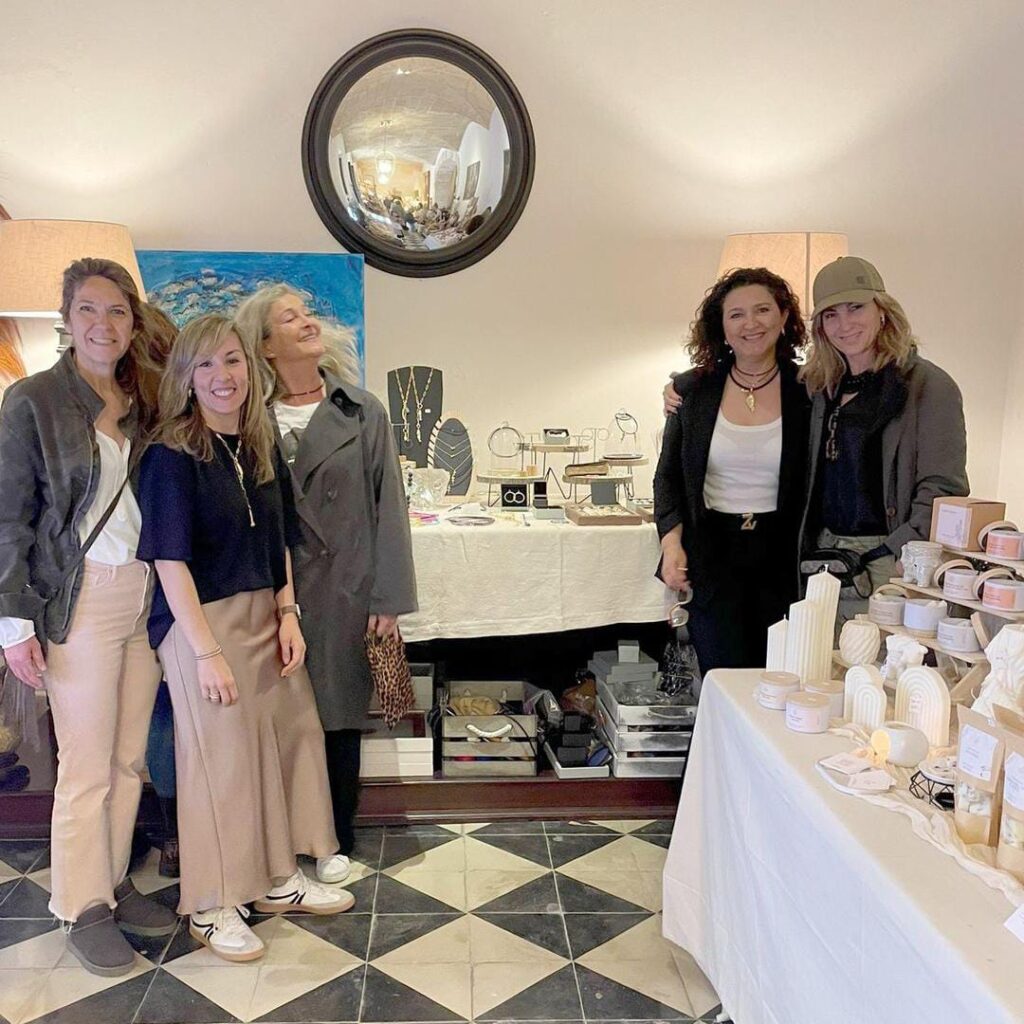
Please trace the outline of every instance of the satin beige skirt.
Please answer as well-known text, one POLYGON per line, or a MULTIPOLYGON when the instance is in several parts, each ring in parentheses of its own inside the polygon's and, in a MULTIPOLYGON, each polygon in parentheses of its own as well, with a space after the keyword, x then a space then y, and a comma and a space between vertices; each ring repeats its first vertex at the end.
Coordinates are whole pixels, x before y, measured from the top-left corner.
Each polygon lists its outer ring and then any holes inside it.
POLYGON ((180 895, 179 914, 247 903, 266 894, 275 879, 293 874, 296 854, 324 857, 337 851, 322 729, 306 668, 282 679, 275 604, 271 589, 243 593, 203 605, 204 613, 235 677, 240 700, 229 708, 203 698, 199 686, 195 656, 176 622, 158 648, 173 703, 177 774, 180 857, 180 895))

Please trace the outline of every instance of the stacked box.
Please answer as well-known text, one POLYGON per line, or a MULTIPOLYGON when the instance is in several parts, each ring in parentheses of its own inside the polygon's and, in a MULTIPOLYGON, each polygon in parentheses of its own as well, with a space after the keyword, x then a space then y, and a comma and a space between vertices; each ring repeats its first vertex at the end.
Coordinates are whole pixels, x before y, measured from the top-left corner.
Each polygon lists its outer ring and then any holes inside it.
POLYGON ((655 695, 659 681, 657 663, 643 652, 639 653, 639 663, 619 661, 618 651, 597 652, 589 664, 597 680, 598 735, 612 753, 611 771, 617 777, 679 777, 683 772, 697 707, 682 703, 682 698, 674 699, 655 695))
POLYGON ((425 720, 425 712, 413 710, 398 722, 394 730, 388 730, 380 714, 370 713, 362 729, 360 779, 433 777, 433 738, 425 720))
POLYGON ((652 687, 657 685, 658 663, 641 651, 637 661, 620 661, 617 651, 596 652, 588 663, 589 670, 593 672, 597 681, 606 683, 625 682, 650 684, 652 687))

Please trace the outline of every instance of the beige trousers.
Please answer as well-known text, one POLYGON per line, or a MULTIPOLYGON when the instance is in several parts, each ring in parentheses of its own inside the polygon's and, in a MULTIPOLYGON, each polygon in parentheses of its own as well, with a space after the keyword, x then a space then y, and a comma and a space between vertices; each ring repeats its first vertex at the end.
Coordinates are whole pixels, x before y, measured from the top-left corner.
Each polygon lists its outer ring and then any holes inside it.
POLYGON ((246 903, 267 894, 275 878, 284 879, 294 873, 297 853, 321 857, 337 852, 322 728, 306 668, 282 679, 274 594, 269 589, 242 593, 203 605, 203 612, 233 672, 240 700, 229 708, 202 698, 195 655, 176 623, 159 647, 174 710, 180 862, 180 914, 246 903))
POLYGON ((59 751, 51 834, 51 913, 66 921, 75 921, 85 909, 100 903, 115 907, 113 891, 126 875, 140 794, 150 719, 160 675, 159 665, 145 633, 151 593, 151 568, 138 560, 124 566, 110 566, 85 560, 81 587, 66 642, 48 645, 44 678, 59 751))

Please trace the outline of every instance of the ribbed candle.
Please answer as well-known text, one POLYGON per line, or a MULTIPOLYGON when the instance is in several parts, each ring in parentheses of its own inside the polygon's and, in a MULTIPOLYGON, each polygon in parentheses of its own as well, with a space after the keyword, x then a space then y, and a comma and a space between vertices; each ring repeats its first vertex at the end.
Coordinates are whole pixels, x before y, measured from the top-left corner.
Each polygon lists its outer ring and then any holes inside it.
POLYGON ((840 581, 827 572, 821 572, 810 577, 808 581, 806 599, 815 603, 820 611, 817 626, 818 630, 813 671, 813 678, 830 678, 835 625, 841 586, 840 581))
POLYGON ((784 619, 768 627, 767 635, 766 671, 785 671, 786 643, 788 628, 788 620, 784 619))
POLYGON ((818 658, 818 648, 820 644, 820 631, 819 624, 820 608, 814 601, 802 600, 791 604, 786 638, 785 670, 798 676, 802 684, 815 678, 821 678, 813 670, 818 658))

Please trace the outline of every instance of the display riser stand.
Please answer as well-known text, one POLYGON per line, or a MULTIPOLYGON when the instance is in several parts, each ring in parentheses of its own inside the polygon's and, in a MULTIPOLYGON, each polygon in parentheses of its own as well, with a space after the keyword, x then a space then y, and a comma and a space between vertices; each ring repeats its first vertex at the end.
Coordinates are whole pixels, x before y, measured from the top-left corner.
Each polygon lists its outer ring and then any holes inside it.
MULTIPOLYGON (((401 826, 410 824, 547 820, 653 819, 674 817, 681 787, 681 779, 619 779, 559 780, 551 769, 529 778, 496 778, 446 779, 437 774, 432 778, 398 780, 376 779, 363 781, 356 827, 375 825, 401 826)), ((52 793, 0 795, 0 839, 48 838, 53 802, 52 793)), ((147 785, 139 817, 141 823, 151 831, 159 832, 162 827, 154 794, 147 785)))
POLYGON ((932 587, 926 587, 906 582, 900 577, 894 577, 889 582, 913 593, 917 593, 934 599, 943 600, 948 603, 986 614, 1013 622, 1024 622, 1024 612, 1018 612, 996 609, 975 600, 948 597, 940 588, 932 587))

